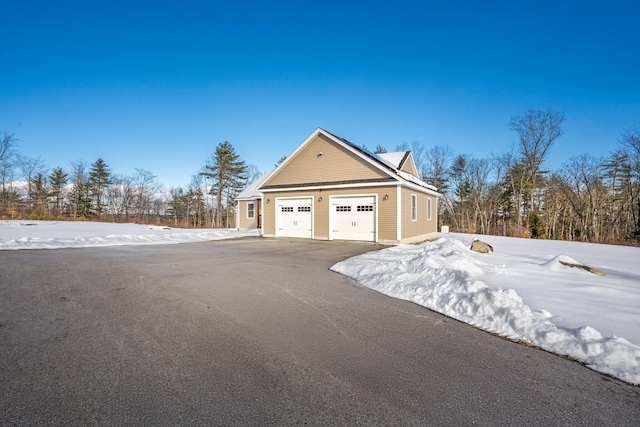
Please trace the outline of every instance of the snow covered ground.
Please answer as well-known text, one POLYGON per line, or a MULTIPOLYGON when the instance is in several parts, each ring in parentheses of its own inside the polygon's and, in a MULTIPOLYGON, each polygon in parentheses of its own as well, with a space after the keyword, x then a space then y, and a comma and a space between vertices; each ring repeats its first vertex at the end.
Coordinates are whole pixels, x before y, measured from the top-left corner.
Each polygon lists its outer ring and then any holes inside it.
POLYGON ((73 221, 18 221, 8 220, 0 222, 0 250, 73 248, 124 245, 143 245, 170 244, 208 241, 260 235, 259 230, 254 230, 239 232, 232 229, 187 229, 163 227, 150 225, 73 221))
POLYGON ((334 265, 332 269, 350 277, 365 286, 393 297, 409 300, 459 320, 515 340, 527 342, 558 354, 568 355, 585 363, 592 369, 615 376, 633 384, 640 384, 640 276, 640 248, 569 242, 523 239, 492 236, 476 236, 494 247, 494 252, 487 254, 472 252, 469 248, 475 236, 462 234, 447 234, 432 242, 420 245, 402 245, 360 255, 334 265), (583 264, 600 270, 607 275, 602 277, 583 270, 562 265, 560 261, 583 264))
MULTIPOLYGON (((479 254, 468 249, 475 235, 448 234, 433 242, 420 245, 400 245, 364 254, 336 264, 332 269, 353 278, 363 285, 391 296, 408 300, 489 331, 514 339, 528 342, 555 353, 568 355, 586 363, 591 368, 617 377, 634 384, 640 384, 640 248, 488 236, 476 236, 494 247, 495 253, 479 254), (605 277, 562 265, 561 260, 584 264, 605 272, 605 277)), ((260 235, 259 230, 243 232, 227 229, 180 229, 143 225, 84 222, 28 221, 0 221, 0 250, 73 248, 101 246, 167 244, 207 241, 260 235)))

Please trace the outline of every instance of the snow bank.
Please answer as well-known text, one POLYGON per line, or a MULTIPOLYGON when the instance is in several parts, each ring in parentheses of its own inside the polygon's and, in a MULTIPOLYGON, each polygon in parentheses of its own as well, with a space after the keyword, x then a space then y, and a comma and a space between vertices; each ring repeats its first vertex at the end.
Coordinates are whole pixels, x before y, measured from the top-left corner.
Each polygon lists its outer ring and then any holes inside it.
MULTIPOLYGON (((640 346, 615 336, 605 337, 591 326, 571 328, 558 325, 550 312, 544 309, 534 310, 528 306, 514 289, 491 288, 481 280, 487 277, 505 275, 516 281, 523 281, 522 275, 509 275, 509 263, 499 264, 490 263, 490 256, 472 253, 462 241, 452 238, 441 238, 436 241, 417 246, 402 245, 364 254, 336 264, 331 269, 354 279, 365 286, 390 296, 411 301, 482 329, 516 340, 524 341, 561 355, 567 355, 581 361, 594 370, 612 375, 633 384, 640 384, 640 346)), ((540 275, 538 279, 543 282, 545 270, 557 275, 557 266, 572 270, 559 264, 559 260, 574 260, 567 256, 557 257, 551 262, 535 264, 540 275)), ((591 274, 576 269, 575 274, 591 274)), ((527 276, 524 281, 531 283, 533 277, 527 276)))
POLYGON ((0 250, 43 249, 75 248, 123 245, 149 245, 200 242, 260 235, 260 230, 254 230, 239 232, 232 229, 187 229, 135 224, 122 224, 90 222, 34 221, 0 221, 0 250))

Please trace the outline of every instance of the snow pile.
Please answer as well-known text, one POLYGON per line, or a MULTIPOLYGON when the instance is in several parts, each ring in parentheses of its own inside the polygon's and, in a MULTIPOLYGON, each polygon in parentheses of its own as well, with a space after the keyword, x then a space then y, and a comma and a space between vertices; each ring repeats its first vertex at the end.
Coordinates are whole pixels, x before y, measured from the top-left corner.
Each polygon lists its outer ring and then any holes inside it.
POLYGON ((260 235, 260 230, 252 230, 240 232, 232 229, 183 229, 149 225, 88 222, 40 221, 0 221, 0 250, 41 249, 75 248, 126 245, 149 245, 200 242, 260 235))
POLYGON ((571 268, 566 266, 566 264, 577 265, 581 263, 566 255, 559 255, 554 257, 548 261, 542 264, 546 268, 553 271, 563 271, 564 269, 571 268))
MULTIPOLYGON (((640 384, 640 346, 615 336, 605 337, 591 326, 569 327, 558 324, 564 319, 555 317, 545 309, 534 310, 526 304, 516 290, 486 285, 487 278, 498 277, 498 282, 508 279, 531 288, 538 283, 553 280, 559 274, 582 278, 590 273, 561 265, 560 260, 579 264, 569 256, 556 256, 550 261, 540 263, 528 261, 529 268, 534 274, 522 274, 524 269, 509 270, 515 263, 512 258, 505 263, 488 263, 495 260, 492 256, 472 253, 463 242, 454 238, 442 238, 419 246, 402 245, 364 254, 336 264, 331 269, 354 279, 365 286, 390 296, 411 301, 482 329, 516 340, 524 341, 558 354, 567 355, 585 363, 594 370, 612 375, 633 384, 640 384)), ((640 307, 636 306, 635 323, 627 327, 640 329, 640 307)), ((640 301, 640 289, 636 286, 636 302, 640 301)), ((557 280, 558 285, 562 286, 564 280, 557 280)), ((577 293, 574 300, 580 300, 581 296, 577 293)), ((614 306, 608 306, 608 310, 616 310, 614 306)))

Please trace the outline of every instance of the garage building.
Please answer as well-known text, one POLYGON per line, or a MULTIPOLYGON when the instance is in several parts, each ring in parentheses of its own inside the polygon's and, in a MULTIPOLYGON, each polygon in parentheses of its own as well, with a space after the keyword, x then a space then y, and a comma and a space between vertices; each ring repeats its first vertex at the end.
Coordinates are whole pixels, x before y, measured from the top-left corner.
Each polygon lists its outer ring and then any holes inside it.
POLYGON ((263 237, 288 237, 327 240, 352 240, 376 242, 386 244, 419 242, 435 236, 437 228, 437 215, 436 202, 439 195, 436 188, 419 180, 415 163, 411 151, 376 155, 344 139, 318 128, 306 139, 274 170, 266 176, 257 190, 262 193, 261 205, 263 237))

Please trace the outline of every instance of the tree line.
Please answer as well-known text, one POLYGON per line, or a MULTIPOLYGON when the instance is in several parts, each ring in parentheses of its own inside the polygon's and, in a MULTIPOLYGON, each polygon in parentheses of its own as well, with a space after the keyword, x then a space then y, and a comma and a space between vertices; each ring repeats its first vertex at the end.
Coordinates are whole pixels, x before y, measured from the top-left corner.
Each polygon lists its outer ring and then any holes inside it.
MULTIPOLYGON (((517 136, 517 144, 488 158, 479 158, 466 154, 456 154, 449 145, 437 145, 427 148, 417 141, 396 146, 397 151, 411 150, 419 170, 421 179, 437 187, 444 196, 438 200, 439 226, 448 224, 453 231, 511 236, 612 243, 640 243, 640 128, 630 128, 622 131, 618 144, 607 157, 597 157, 589 153, 572 156, 556 170, 548 171, 543 166, 552 147, 563 135, 564 114, 552 110, 542 111, 531 110, 510 119, 508 126, 517 136)), ((379 153, 387 150, 379 145, 375 151, 379 153)))
POLYGON ((227 140, 216 147, 215 152, 192 178, 190 185, 186 188, 179 187, 164 190, 154 174, 148 170, 136 168, 132 175, 115 174, 102 157, 90 164, 83 160, 73 161, 68 169, 57 167, 49 169, 41 158, 33 158, 21 155, 16 148, 18 140, 13 133, 4 131, 0 139, 0 217, 4 219, 32 219, 105 220, 119 222, 135 222, 154 223, 185 227, 233 227, 235 223, 235 197, 246 184, 248 179, 255 179, 259 174, 256 167, 243 162, 227 140))
MULTIPOLYGON (((486 159, 456 152, 448 145, 434 145, 428 148, 418 141, 396 145, 396 151, 411 150, 422 180, 436 186, 443 195, 438 201, 439 226, 448 225, 452 231, 524 237, 619 243, 640 243, 640 128, 630 128, 622 131, 617 145, 607 157, 601 158, 588 153, 572 156, 556 170, 545 170, 544 165, 554 145, 563 135, 564 114, 551 110, 530 110, 508 121, 509 129, 517 135, 517 144, 486 159)), ((21 156, 15 148, 17 140, 13 133, 5 131, 0 139, 0 217, 5 218, 26 218, 97 219, 132 222, 152 222, 184 227, 233 227, 235 223, 235 198, 242 189, 261 175, 257 168, 244 162, 227 140, 219 145, 186 187, 175 187, 165 191, 151 172, 140 168, 130 175, 115 174, 101 157, 91 164, 84 161, 72 162, 70 170, 59 167, 48 170, 41 159, 21 156)), ((376 146, 375 153, 387 152, 383 146, 376 146)))

